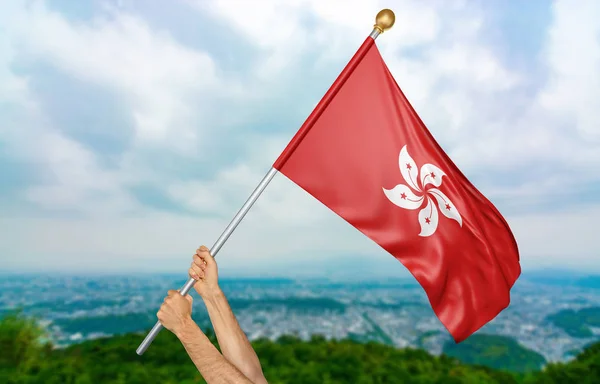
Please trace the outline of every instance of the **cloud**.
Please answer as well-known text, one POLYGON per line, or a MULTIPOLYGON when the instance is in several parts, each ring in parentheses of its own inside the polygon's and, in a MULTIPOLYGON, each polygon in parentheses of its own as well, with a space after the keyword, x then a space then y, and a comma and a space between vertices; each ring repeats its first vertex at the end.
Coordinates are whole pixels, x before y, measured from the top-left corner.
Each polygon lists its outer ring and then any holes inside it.
MULTIPOLYGON (((40 252, 47 256, 38 266, 97 270, 112 265, 117 269, 185 267, 185 256, 201 242, 215 241, 371 29, 373 16, 384 6, 397 10, 397 24, 376 41, 391 71, 435 137, 474 183, 503 210, 514 228, 527 265, 562 262, 563 256, 577 253, 576 266, 587 266, 599 250, 591 233, 597 213, 597 198, 576 202, 600 181, 596 168, 600 163, 597 104, 599 55, 598 28, 589 18, 598 13, 596 2, 580 2, 576 7, 557 0, 552 7, 552 20, 538 57, 526 58, 541 71, 533 78, 519 66, 511 65, 512 57, 493 43, 494 27, 488 14, 497 10, 462 1, 427 2, 329 1, 305 0, 248 2, 244 1, 186 1, 171 4, 196 13, 199 20, 219 27, 213 32, 234 45, 226 48, 209 44, 214 39, 209 33, 196 36, 203 48, 183 43, 177 20, 161 14, 161 28, 133 8, 104 7, 87 20, 73 20, 42 2, 12 3, 0 18, 0 110, 10 112, 0 115, 0 151, 29 168, 36 181, 20 193, 28 211, 1 215, 0 228, 7 235, 0 242, 1 257, 12 269, 35 263, 40 252), (53 117, 51 107, 32 84, 43 75, 34 68, 40 62, 89 87, 89 93, 100 88, 118 102, 131 138, 111 155, 92 142, 82 142, 74 132, 86 130, 86 119, 100 119, 101 108, 65 129, 53 117), (162 211, 139 200, 138 190, 151 190, 179 211, 162 211), (239 73, 228 72, 218 59, 226 53, 241 66, 239 73)), ((287 179, 278 174, 224 248, 224 264, 266 269, 275 260, 304 260, 319 269, 334 255, 361 255, 370 255, 369 263, 389 257, 383 251, 287 179)), ((115 126, 106 126, 106 134, 114 134, 115 126)))
MULTIPOLYGON (((20 50, 32 60, 47 61, 80 80, 96 83, 114 90, 117 96, 129 103, 135 123, 134 128, 137 140, 173 144, 174 148, 181 150, 189 146, 185 143, 195 142, 197 132, 190 119, 198 118, 187 101, 190 97, 217 92, 223 88, 221 83, 227 80, 217 78, 215 65, 210 56, 205 53, 188 49, 178 44, 164 31, 152 31, 144 21, 132 15, 115 11, 97 17, 88 24, 76 24, 68 21, 58 13, 48 10, 42 3, 36 2, 31 6, 21 10, 14 17, 10 30, 15 40, 21 43, 20 50)), ((197 107, 202 111, 202 103, 197 107)))
POLYGON ((600 28, 594 16, 600 12, 600 3, 593 1, 582 1, 575 6, 567 1, 556 1, 553 6, 554 16, 554 23, 549 31, 549 42, 544 53, 545 58, 551 71, 548 83, 539 96, 539 103, 541 107, 563 118, 568 124, 569 132, 583 141, 591 141, 598 145, 600 138, 600 112, 597 106, 600 93, 600 28))
POLYGON ((476 145, 480 149, 475 153, 479 155, 495 147, 485 145, 492 140, 496 140, 498 151, 489 159, 495 162, 514 165, 518 162, 525 163, 537 163, 553 169, 555 174, 560 173, 564 182, 575 184, 586 178, 591 181, 589 172, 600 164, 598 133, 597 127, 600 122, 600 114, 595 106, 600 95, 599 78, 597 69, 600 64, 600 28, 595 24, 584 21, 599 10, 596 2, 581 2, 574 6, 568 2, 555 1, 552 8, 553 20, 547 34, 547 39, 542 50, 540 59, 547 73, 546 81, 522 110, 505 123, 514 127, 512 130, 505 130, 503 135, 492 136, 488 141, 477 141, 476 145))
MULTIPOLYGON (((197 145, 206 129, 198 129, 199 123, 210 121, 211 99, 223 96, 226 89, 229 97, 236 92, 235 84, 225 85, 228 79, 220 79, 210 55, 181 46, 164 31, 154 31, 142 20, 133 15, 109 9, 107 13, 97 16, 87 24, 77 23, 68 20, 59 13, 46 8, 43 2, 31 2, 29 6, 13 5, 4 18, 6 36, 2 41, 4 61, 0 65, 0 70, 7 85, 2 95, 20 120, 3 121, 2 127, 9 149, 15 155, 44 169, 41 183, 30 188, 24 195, 31 201, 47 208, 72 208, 79 211, 112 212, 118 213, 137 206, 125 188, 133 182, 155 177, 154 172, 143 162, 149 152, 176 153, 183 156, 198 157, 197 145), (61 70, 77 80, 107 88, 118 99, 127 106, 133 124, 129 127, 134 133, 134 142, 121 157, 120 169, 106 169, 99 164, 99 159, 103 154, 83 145, 54 126, 36 96, 27 85, 27 77, 13 72, 11 67, 24 62, 44 62, 61 70), (113 209, 109 209, 102 201, 105 194, 112 195, 113 209)), ((83 131, 86 125, 74 128, 83 131)), ((105 127, 109 136, 112 127, 105 127)))

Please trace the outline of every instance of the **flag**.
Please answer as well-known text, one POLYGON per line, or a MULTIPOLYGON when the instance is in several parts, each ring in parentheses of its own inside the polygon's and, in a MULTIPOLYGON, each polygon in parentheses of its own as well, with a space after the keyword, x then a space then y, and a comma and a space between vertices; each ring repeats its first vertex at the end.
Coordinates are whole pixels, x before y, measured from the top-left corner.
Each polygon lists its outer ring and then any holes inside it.
POLYGON ((423 288, 435 313, 457 343, 465 339, 499 314, 510 303, 510 290, 520 274, 519 254, 516 241, 506 221, 490 201, 472 185, 442 149, 425 126, 393 78, 373 40, 369 36, 276 161, 273 167, 379 245, 404 265, 423 288))

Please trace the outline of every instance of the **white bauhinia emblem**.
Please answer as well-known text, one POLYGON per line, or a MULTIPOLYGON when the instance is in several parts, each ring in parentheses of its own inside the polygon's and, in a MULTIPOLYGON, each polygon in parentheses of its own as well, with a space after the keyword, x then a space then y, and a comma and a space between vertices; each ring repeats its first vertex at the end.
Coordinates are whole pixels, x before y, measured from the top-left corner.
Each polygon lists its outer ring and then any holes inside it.
POLYGON ((385 195, 391 202, 400 207, 406 209, 415 210, 421 208, 426 200, 426 206, 419 211, 418 218, 421 228, 420 236, 431 236, 437 229, 439 218, 438 209, 446 217, 457 221, 462 228, 462 220, 460 214, 447 196, 438 189, 442 183, 442 177, 447 175, 436 166, 431 164, 424 164, 419 171, 414 161, 409 154, 405 145, 400 152, 399 159, 400 171, 407 185, 400 184, 390 190, 383 188, 385 195))

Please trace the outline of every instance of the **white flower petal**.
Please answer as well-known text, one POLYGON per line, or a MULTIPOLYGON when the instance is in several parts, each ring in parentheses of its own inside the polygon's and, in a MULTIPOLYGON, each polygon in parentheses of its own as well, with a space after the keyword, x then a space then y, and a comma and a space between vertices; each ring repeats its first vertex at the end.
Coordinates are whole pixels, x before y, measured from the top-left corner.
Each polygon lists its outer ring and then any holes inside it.
POLYGON ((415 195, 408 186, 403 184, 399 184, 390 190, 383 188, 384 193, 389 200, 396 205, 402 208, 414 210, 419 208, 422 205, 424 197, 415 195))
POLYGON ((421 227, 421 233, 418 235, 425 237, 432 235, 436 231, 438 224, 439 218, 437 208, 436 206, 430 197, 427 197, 427 206, 419 212, 418 217, 419 222, 421 227))
POLYGON ((409 154, 407 150, 406 144, 400 151, 399 160, 399 165, 401 173, 407 184, 411 187, 416 191, 421 191, 417 184, 418 176, 418 169, 416 164, 412 158, 409 154))
POLYGON ((439 187, 442 183, 442 176, 447 176, 441 169, 434 165, 430 164, 425 164, 421 167, 420 174, 420 178, 422 188, 426 188, 424 187, 428 184, 432 184, 436 187, 439 187))
POLYGON ((456 208, 445 194, 436 188, 432 188, 427 191, 431 195, 436 199, 439 206, 439 210, 441 211, 443 215, 449 218, 457 221, 462 228, 462 220, 461 216, 456 208))

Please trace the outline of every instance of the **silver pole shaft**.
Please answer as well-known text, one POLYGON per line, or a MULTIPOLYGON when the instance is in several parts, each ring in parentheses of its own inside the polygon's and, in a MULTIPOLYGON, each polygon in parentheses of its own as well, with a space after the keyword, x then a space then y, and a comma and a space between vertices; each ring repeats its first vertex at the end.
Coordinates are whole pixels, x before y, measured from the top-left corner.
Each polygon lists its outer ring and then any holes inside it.
MULTIPOLYGON (((214 257, 242 220, 246 214, 270 182, 277 172, 277 169, 271 168, 261 181, 242 207, 235 216, 215 243, 211 249, 211 252, 214 257)), ((163 328, 161 323, 157 322, 140 345, 136 351, 137 355, 142 355, 147 349, 154 339, 163 328)), ((180 290, 181 295, 186 295, 195 284, 195 280, 190 278, 180 290)), ((374 28, 369 36, 375 40, 380 34, 379 29, 374 28)))
MULTIPOLYGON (((252 193, 245 203, 222 233, 210 250, 213 257, 217 254, 227 240, 262 193, 278 171, 274 168, 271 168, 267 174, 263 178, 259 184, 252 193)), ((136 353, 141 356, 147 349, 163 327, 161 323, 158 321, 156 323, 137 349, 136 353)), ((182 295, 186 295, 194 285, 196 281, 191 277, 179 291, 182 295)))

